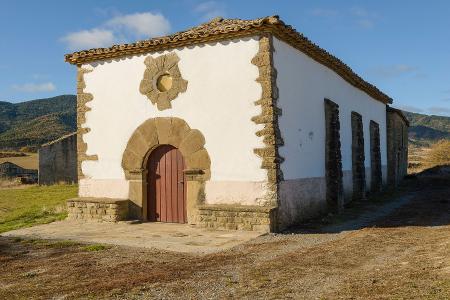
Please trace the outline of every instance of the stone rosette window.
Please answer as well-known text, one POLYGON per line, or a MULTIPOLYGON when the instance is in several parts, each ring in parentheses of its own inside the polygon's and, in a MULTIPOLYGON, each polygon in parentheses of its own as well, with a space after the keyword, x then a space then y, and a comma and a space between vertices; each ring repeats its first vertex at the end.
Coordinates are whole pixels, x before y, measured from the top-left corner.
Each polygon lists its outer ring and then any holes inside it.
POLYGON ((177 97, 179 93, 185 92, 187 88, 187 81, 183 79, 178 66, 179 58, 175 53, 171 53, 154 58, 150 56, 146 58, 144 62, 146 66, 143 78, 140 84, 140 93, 146 96, 154 104, 156 104, 158 110, 163 110, 171 108, 171 101, 177 97))

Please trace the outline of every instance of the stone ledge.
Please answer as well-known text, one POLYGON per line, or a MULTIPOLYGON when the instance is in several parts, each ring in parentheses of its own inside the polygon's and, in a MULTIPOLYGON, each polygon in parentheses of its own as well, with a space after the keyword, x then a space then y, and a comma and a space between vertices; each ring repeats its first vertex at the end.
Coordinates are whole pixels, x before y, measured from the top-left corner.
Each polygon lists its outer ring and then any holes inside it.
POLYGON ((125 220, 128 218, 130 201, 127 199, 96 198, 95 198, 75 198, 67 200, 68 219, 73 220, 77 220, 101 222, 116 222, 125 220))
POLYGON ((276 207, 270 206, 258 206, 242 205, 216 204, 214 205, 201 205, 197 206, 198 210, 208 210, 219 211, 240 212, 264 212, 268 213, 274 209, 276 209, 276 207))
POLYGON ((94 203, 113 204, 119 204, 122 202, 127 202, 127 204, 129 200, 127 199, 123 199, 107 198, 87 197, 82 197, 78 198, 72 198, 67 200, 67 202, 85 202, 94 203))
POLYGON ((268 232, 272 232, 276 230, 276 216, 277 208, 275 207, 231 205, 201 205, 197 207, 198 211, 197 221, 200 227, 213 229, 242 230, 268 232))

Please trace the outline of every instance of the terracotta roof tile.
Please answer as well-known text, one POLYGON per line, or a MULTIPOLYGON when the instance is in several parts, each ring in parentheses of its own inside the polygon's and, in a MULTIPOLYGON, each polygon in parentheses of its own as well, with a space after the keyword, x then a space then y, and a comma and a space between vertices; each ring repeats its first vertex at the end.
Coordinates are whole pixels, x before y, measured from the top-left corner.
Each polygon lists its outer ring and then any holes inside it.
POLYGON ((308 55, 313 59, 333 70, 349 83, 365 92, 374 98, 384 103, 392 103, 392 99, 373 85, 365 81, 340 60, 325 50, 319 47, 289 25, 287 25, 277 16, 271 16, 250 20, 216 18, 208 22, 184 31, 179 32, 168 36, 150 39, 128 44, 117 45, 107 48, 99 48, 81 51, 65 55, 65 60, 72 64, 81 64, 98 60, 109 59, 124 56, 163 50, 190 45, 231 39, 263 33, 270 33, 287 43, 308 55))

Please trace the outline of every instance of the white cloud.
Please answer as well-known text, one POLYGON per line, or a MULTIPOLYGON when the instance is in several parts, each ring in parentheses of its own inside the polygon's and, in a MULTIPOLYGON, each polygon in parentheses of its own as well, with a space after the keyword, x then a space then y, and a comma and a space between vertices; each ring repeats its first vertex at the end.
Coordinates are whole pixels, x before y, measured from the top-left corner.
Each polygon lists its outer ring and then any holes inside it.
POLYGON ((39 84, 35 83, 28 83, 20 85, 13 85, 12 88, 17 91, 22 92, 32 93, 39 92, 49 92, 54 91, 56 90, 56 86, 51 82, 46 82, 48 83, 43 83, 39 84))
POLYGON ((36 73, 34 75, 33 73, 31 77, 35 80, 40 80, 47 79, 50 77, 46 74, 36 73))
POLYGON ((65 43, 70 50, 76 50, 92 48, 107 47, 119 42, 128 42, 138 38, 150 38, 163 35, 168 34, 170 30, 170 22, 161 14, 154 14, 150 12, 137 13, 124 15, 118 15, 113 17, 102 24, 95 28, 70 33, 60 39, 65 43))
POLYGON ((399 105, 398 108, 402 110, 412 112, 429 114, 442 115, 450 115, 450 107, 434 106, 429 107, 425 108, 420 108, 415 106, 409 105, 399 105))
POLYGON ((450 102, 450 90, 444 90, 443 92, 445 95, 445 97, 440 100, 447 102, 450 102))
POLYGON ((365 18, 363 17, 368 17, 370 14, 363 8, 355 7, 351 9, 352 14, 358 17, 365 18))
POLYGON ((372 20, 368 19, 360 19, 356 21, 358 22, 357 23, 360 27, 365 28, 367 29, 375 27, 374 26, 374 22, 372 20))
POLYGON ((370 70, 368 71, 375 75, 384 78, 388 78, 397 77, 402 75, 407 74, 417 73, 418 69, 417 67, 412 66, 404 64, 396 64, 398 65, 383 66, 377 67, 370 70))
POLYGON ((415 112, 420 113, 424 112, 424 109, 414 106, 408 105, 400 105, 398 106, 397 107, 397 108, 405 111, 411 112, 415 112))
POLYGON ((431 114, 444 115, 450 115, 450 107, 446 107, 432 106, 433 107, 429 107, 428 110, 431 114))
POLYGON ((339 15, 339 11, 337 10, 331 9, 315 8, 309 12, 310 14, 311 15, 321 17, 333 17, 339 15))
POLYGON ((378 18, 378 14, 374 12, 370 12, 363 8, 357 7, 355 7, 350 10, 350 13, 356 18, 356 22, 361 28, 368 29, 372 28, 375 26, 375 22, 378 18))
POLYGON ((91 30, 84 30, 76 32, 70 33, 62 38, 61 37, 61 41, 65 42, 68 48, 72 50, 92 48, 106 47, 111 45, 114 43, 115 39, 114 33, 110 30, 109 30, 95 28, 91 30))
POLYGON ((201 14, 203 20, 209 20, 219 16, 225 16, 226 14, 225 4, 215 1, 207 1, 201 3, 197 5, 194 9, 195 12, 201 14))
POLYGON ((350 22, 356 23, 359 27, 365 29, 369 29, 374 27, 376 22, 379 18, 379 15, 375 12, 371 12, 363 8, 359 7, 354 7, 350 9, 344 9, 340 10, 329 8, 316 8, 310 11, 309 10, 309 14, 316 17, 320 17, 332 19, 338 19, 341 21, 350 20, 350 22))
POLYGON ((146 38, 158 36, 165 35, 170 31, 170 23, 163 15, 159 14, 153 14, 149 12, 145 12, 143 13, 138 13, 119 16, 113 18, 106 23, 106 27, 110 27, 116 31, 124 30, 133 35, 137 37, 144 37, 146 38))

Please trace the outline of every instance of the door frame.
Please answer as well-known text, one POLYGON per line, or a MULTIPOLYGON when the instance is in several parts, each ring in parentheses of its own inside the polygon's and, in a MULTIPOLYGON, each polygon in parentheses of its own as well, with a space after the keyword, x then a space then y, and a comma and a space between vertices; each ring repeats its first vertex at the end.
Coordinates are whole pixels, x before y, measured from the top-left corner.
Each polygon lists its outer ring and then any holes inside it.
POLYGON ((127 145, 122 157, 122 167, 129 185, 130 217, 146 221, 148 220, 147 211, 148 200, 147 189, 147 161, 152 151, 161 145, 170 145, 179 149, 185 160, 186 169, 184 171, 185 177, 187 221, 189 225, 197 223, 197 206, 204 203, 204 196, 205 182, 210 179, 211 169, 211 163, 208 152, 205 148, 205 139, 202 133, 196 129, 191 129, 185 121, 179 118, 171 117, 159 117, 149 119, 142 123, 133 133, 128 141, 127 145))

